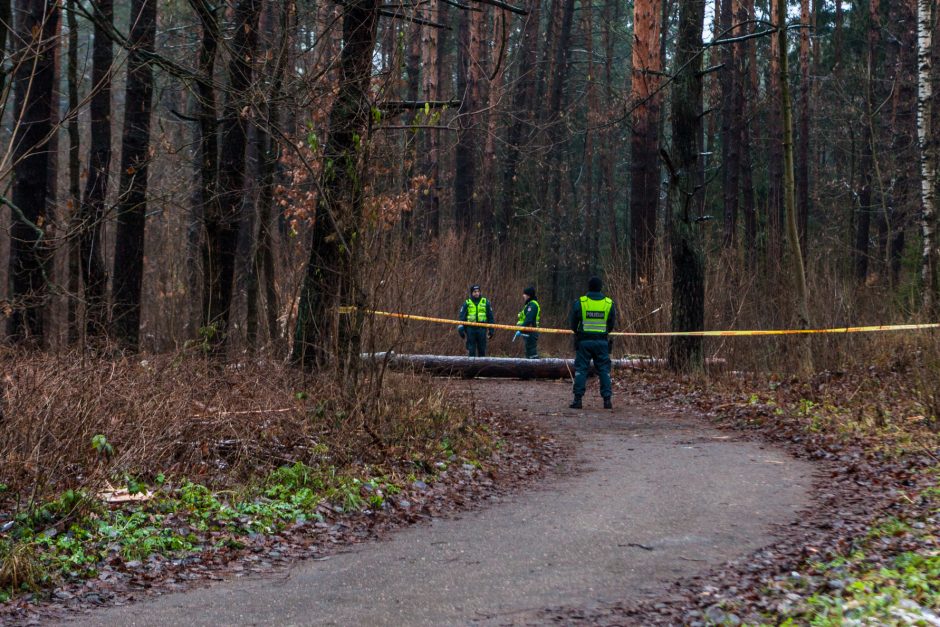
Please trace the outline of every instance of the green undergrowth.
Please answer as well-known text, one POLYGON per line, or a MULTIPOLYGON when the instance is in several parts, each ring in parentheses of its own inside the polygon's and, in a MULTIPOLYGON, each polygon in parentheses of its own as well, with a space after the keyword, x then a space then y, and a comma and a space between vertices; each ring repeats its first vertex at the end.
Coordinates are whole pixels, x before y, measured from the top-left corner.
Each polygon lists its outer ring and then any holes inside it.
POLYGON ((940 485, 934 485, 917 496, 926 507, 925 514, 915 519, 883 518, 872 526, 865 537, 858 539, 845 554, 828 561, 809 563, 806 573, 794 573, 779 582, 779 592, 789 599, 778 608, 778 613, 771 618, 771 624, 824 626, 859 625, 940 625, 940 485))
POLYGON ((415 465, 415 472, 395 479, 365 468, 356 474, 329 466, 308 466, 299 462, 278 468, 264 478, 235 490, 215 491, 206 486, 185 479, 172 486, 161 475, 149 486, 138 480, 127 481, 129 493, 147 493, 147 500, 114 508, 95 495, 79 490, 68 490, 56 499, 19 514, 5 525, 9 528, 0 534, 0 603, 22 593, 38 592, 68 581, 97 577, 101 568, 132 569, 151 556, 179 557, 226 548, 242 548, 249 537, 276 533, 294 524, 321 521, 324 506, 336 514, 383 509, 388 498, 400 493, 404 482, 435 479, 415 465))

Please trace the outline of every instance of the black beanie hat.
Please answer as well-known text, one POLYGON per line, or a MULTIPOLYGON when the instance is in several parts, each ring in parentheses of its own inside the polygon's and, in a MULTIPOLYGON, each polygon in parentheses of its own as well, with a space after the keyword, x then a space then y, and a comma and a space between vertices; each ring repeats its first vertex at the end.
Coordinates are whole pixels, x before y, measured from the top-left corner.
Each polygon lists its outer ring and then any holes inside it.
POLYGON ((472 295, 472 292, 477 290, 481 290, 480 285, 476 284, 470 286, 469 291, 472 295))
POLYGON ((599 292, 602 288, 602 280, 597 276, 592 276, 588 282, 588 291, 599 292))
POLYGON ((531 286, 527 286, 523 291, 523 295, 524 294, 530 297, 530 299, 535 299, 536 295, 535 287, 531 286))

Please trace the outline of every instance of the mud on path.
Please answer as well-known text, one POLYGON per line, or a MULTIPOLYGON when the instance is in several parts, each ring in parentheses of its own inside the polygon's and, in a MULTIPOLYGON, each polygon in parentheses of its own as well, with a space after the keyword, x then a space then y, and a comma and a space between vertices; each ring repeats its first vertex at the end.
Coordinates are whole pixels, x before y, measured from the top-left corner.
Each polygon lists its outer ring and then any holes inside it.
POLYGON ((741 556, 774 541, 774 527, 794 520, 808 504, 813 468, 780 451, 716 431, 698 419, 665 413, 615 397, 615 411, 605 411, 589 386, 583 410, 569 410, 570 382, 477 381, 457 382, 476 403, 497 411, 532 418, 563 440, 572 440, 575 453, 536 489, 498 500, 482 509, 398 531, 387 540, 362 544, 322 561, 302 562, 277 575, 234 581, 80 616, 87 624, 136 625, 271 624, 281 625, 520 624, 539 622, 540 610, 551 606, 600 607, 623 600, 666 595, 670 582, 741 556))

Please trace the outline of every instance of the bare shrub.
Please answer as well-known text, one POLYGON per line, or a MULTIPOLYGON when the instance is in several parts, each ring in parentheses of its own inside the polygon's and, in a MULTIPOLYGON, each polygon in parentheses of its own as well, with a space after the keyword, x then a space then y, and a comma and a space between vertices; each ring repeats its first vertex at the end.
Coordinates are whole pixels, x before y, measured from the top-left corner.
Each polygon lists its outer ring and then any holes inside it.
POLYGON ((71 488, 90 485, 97 490, 102 481, 126 476, 152 478, 160 472, 212 484, 227 484, 245 480, 292 461, 341 466, 354 462, 389 464, 414 456, 448 436, 458 445, 466 416, 449 402, 445 392, 411 375, 372 373, 364 378, 362 394, 346 397, 333 384, 333 376, 309 377, 278 362, 264 360, 222 366, 199 356, 176 354, 109 360, 3 350, 0 354, 3 376, 0 430, 0 482, 8 484, 12 498, 33 500, 71 488))

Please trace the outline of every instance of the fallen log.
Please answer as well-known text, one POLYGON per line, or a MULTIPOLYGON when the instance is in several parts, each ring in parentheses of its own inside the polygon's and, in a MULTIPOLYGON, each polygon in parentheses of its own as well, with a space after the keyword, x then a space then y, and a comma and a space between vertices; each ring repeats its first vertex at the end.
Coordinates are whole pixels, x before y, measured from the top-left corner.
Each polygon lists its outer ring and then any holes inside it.
MULTIPOLYGON (((364 359, 380 363, 385 361, 391 368, 401 370, 412 369, 445 376, 515 378, 529 379, 534 378, 545 379, 574 377, 574 360, 558 358, 529 359, 521 358, 452 356, 425 354, 402 354, 381 352, 372 354, 363 354, 364 359)), ((667 365, 664 359, 645 357, 612 359, 612 369, 638 369, 663 368, 667 365)))

